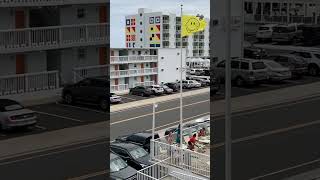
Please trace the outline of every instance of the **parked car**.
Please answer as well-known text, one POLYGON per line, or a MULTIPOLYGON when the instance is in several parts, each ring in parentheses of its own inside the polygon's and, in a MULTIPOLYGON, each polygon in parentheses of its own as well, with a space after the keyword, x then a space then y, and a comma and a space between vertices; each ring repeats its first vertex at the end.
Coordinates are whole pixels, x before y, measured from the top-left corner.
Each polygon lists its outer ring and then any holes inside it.
POLYGON ((298 56, 291 54, 281 54, 277 55, 272 55, 267 58, 275 61, 282 65, 282 66, 287 67, 289 68, 291 72, 293 77, 299 77, 303 76, 303 74, 307 73, 308 64, 307 63, 304 59, 298 56))
POLYGON ((122 102, 122 98, 114 93, 110 93, 110 103, 121 103, 122 102))
POLYGON ((195 79, 196 82, 200 83, 200 87, 203 87, 207 86, 207 83, 204 79, 198 78, 195 79))
POLYGON ((202 69, 195 69, 195 75, 198 76, 204 75, 204 70, 202 69))
POLYGON ((164 89, 164 93, 167 94, 172 94, 173 93, 173 89, 169 88, 168 86, 163 84, 164 85, 159 85, 164 89))
POLYGON ((147 97, 153 94, 152 89, 149 87, 141 86, 137 86, 133 88, 130 88, 129 93, 131 95, 139 95, 143 97, 147 97))
POLYGON ((275 27, 274 28, 272 37, 272 41, 280 43, 283 42, 296 42, 302 39, 302 24, 292 23, 294 24, 282 25, 278 25, 275 27))
POLYGON ((187 73, 191 75, 195 75, 196 73, 196 69, 187 69, 187 73))
POLYGON ((36 125, 37 121, 37 116, 35 112, 31 110, 27 109, 19 103, 15 101, 8 99, 0 99, 0 125, 2 130, 9 130, 18 127, 25 127, 32 126, 36 125))
POLYGON ((163 84, 165 85, 172 89, 174 93, 175 92, 179 91, 179 84, 178 84, 174 82, 171 82, 163 84))
POLYGON ((204 77, 206 76, 203 76, 199 78, 201 79, 205 82, 206 82, 207 85, 210 85, 210 76, 204 77))
POLYGON ((149 87, 151 90, 154 96, 155 95, 160 95, 164 94, 164 89, 159 85, 151 85, 153 86, 147 86, 147 89, 149 87))
POLYGON ((201 83, 200 83, 195 80, 189 80, 187 81, 191 81, 191 83, 194 88, 198 88, 202 86, 201 83))
POLYGON ((267 56, 267 55, 266 51, 262 48, 254 47, 256 46, 251 46, 249 47, 245 47, 244 50, 244 56, 245 58, 258 59, 262 59, 267 56))
POLYGON ((295 51, 290 54, 292 54, 303 58, 307 61, 308 65, 308 73, 313 76, 315 76, 319 75, 320 71, 320 52, 318 51, 295 51))
POLYGON ((114 153, 121 157, 122 159, 126 161, 126 163, 137 170, 140 170, 148 166, 152 165, 152 163, 148 160, 150 160, 150 156, 148 152, 141 147, 137 145, 131 143, 117 142, 113 142, 111 143, 110 144, 110 151, 114 153))
MULTIPOLYGON (((267 68, 264 63, 260 60, 241 58, 233 58, 231 62, 231 79, 233 83, 237 86, 242 86, 246 84, 257 84, 268 79, 268 72, 267 68)), ((221 60, 216 64, 214 66, 214 72, 218 81, 221 82, 225 80, 225 60, 221 60)))
POLYGON ((273 31, 275 26, 276 28, 277 24, 266 24, 264 25, 259 26, 258 30, 256 34, 256 37, 259 42, 266 41, 271 41, 272 39, 273 31))
POLYGON ((136 179, 136 175, 137 171, 126 163, 122 158, 117 155, 113 153, 110 153, 110 177, 112 180, 125 179, 132 179, 132 180, 136 179))
MULTIPOLYGON (((121 142, 129 142, 138 145, 142 147, 149 152, 150 152, 150 141, 152 138, 152 133, 146 132, 138 132, 140 133, 136 133, 129 135, 127 135, 116 138, 116 141, 121 142)), ((159 138, 159 135, 157 134, 156 133, 154 137, 155 139, 159 138)))
MULTIPOLYGON (((183 80, 182 83, 182 88, 185 89, 190 89, 194 87, 192 81, 190 80, 183 80)), ((178 81, 178 84, 180 88, 180 81, 178 81)))
POLYGON ((263 60, 263 61, 267 67, 268 70, 269 80, 275 82, 286 80, 291 78, 292 77, 290 69, 287 67, 285 67, 278 63, 272 60, 263 60))

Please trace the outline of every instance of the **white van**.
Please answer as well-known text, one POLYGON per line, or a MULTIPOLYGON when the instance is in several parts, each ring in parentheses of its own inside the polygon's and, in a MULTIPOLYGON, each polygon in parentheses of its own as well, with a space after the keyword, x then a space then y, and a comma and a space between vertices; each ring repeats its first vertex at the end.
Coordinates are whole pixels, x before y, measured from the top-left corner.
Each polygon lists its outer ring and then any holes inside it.
POLYGON ((268 40, 272 40, 272 38, 274 27, 275 27, 279 24, 267 24, 265 25, 261 25, 258 29, 257 34, 256 32, 256 37, 259 42, 268 40))

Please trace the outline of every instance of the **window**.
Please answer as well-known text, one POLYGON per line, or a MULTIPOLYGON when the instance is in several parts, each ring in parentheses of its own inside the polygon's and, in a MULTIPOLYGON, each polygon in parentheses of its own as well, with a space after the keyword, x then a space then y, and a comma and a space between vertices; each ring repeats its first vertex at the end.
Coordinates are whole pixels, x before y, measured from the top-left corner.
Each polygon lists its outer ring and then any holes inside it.
POLYGON ((138 55, 141 55, 141 51, 138 51, 138 55))
POLYGON ((82 48, 79 48, 78 51, 78 59, 85 59, 86 57, 86 49, 82 48))
POLYGON ((238 61, 231 61, 231 68, 234 69, 239 69, 240 62, 238 61))
POLYGON ((141 37, 140 39, 141 43, 143 40, 141 37))
POLYGON ((141 16, 144 14, 140 13, 140 17, 141 16))
POLYGON ((132 51, 132 54, 135 55, 135 51, 132 51))
POLYGON ((91 84, 91 80, 87 79, 84 80, 79 82, 78 84, 81 86, 89 86, 91 84))
POLYGON ((140 34, 141 33, 144 31, 140 30, 140 34))
POLYGON ((128 153, 125 151, 119 148, 112 147, 112 149, 115 153, 120 155, 121 156, 125 157, 129 157, 128 153))
POLYGON ((249 63, 247 62, 241 62, 241 69, 244 70, 249 70, 249 63))
POLYGON ((77 17, 80 18, 84 18, 85 16, 85 9, 84 8, 81 8, 77 9, 77 17))
POLYGON ((140 25, 142 25, 142 21, 140 21, 140 25))
POLYGON ((252 69, 254 70, 265 69, 266 67, 264 63, 262 62, 253 62, 252 65, 252 69))
POLYGON ((135 63, 134 65, 135 69, 137 66, 135 63))

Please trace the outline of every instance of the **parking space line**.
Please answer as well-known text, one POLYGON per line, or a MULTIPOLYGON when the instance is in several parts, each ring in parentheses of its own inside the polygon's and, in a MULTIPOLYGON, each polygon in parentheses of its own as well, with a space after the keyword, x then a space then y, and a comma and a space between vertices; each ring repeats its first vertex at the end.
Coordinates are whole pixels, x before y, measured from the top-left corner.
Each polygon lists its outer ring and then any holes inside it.
POLYGON ((46 115, 60 118, 69 120, 77 122, 84 122, 84 121, 72 118, 68 117, 61 116, 54 114, 44 112, 36 111, 35 112, 37 113, 46 115))
POLYGON ((92 109, 88 108, 81 107, 70 105, 62 104, 58 102, 56 102, 56 104, 61 106, 74 108, 77 109, 89 111, 95 112, 103 114, 108 114, 102 111, 92 109))
POLYGON ((77 177, 73 178, 69 178, 66 180, 84 180, 89 178, 98 177, 96 176, 106 175, 107 173, 107 171, 105 170, 103 171, 101 171, 92 173, 77 177))

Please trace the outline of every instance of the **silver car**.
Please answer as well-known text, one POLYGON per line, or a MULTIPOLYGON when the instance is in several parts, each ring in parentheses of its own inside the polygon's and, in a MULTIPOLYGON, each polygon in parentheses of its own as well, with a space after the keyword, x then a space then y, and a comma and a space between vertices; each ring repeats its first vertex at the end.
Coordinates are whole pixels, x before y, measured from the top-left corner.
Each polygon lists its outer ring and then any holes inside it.
POLYGON ((269 80, 272 81, 281 81, 286 80, 291 78, 292 76, 290 69, 287 67, 285 67, 278 63, 272 60, 262 60, 265 64, 267 67, 269 76, 269 80))
POLYGON ((31 110, 25 108, 19 103, 15 101, 7 99, 0 99, 0 121, 1 129, 4 130, 8 130, 16 127, 20 127, 33 126, 37 123, 37 116, 35 112, 31 110))
POLYGON ((110 102, 113 103, 121 103, 122 102, 122 98, 114 93, 110 93, 110 102))
MULTIPOLYGON (((268 80, 268 71, 266 65, 260 60, 241 58, 233 58, 231 62, 231 71, 232 71, 231 75, 232 80, 235 84, 237 86, 242 86, 246 84, 256 84, 262 81, 268 80)), ((222 82, 225 78, 225 61, 223 60, 216 63, 213 68, 215 74, 218 80, 222 80, 222 82)))

